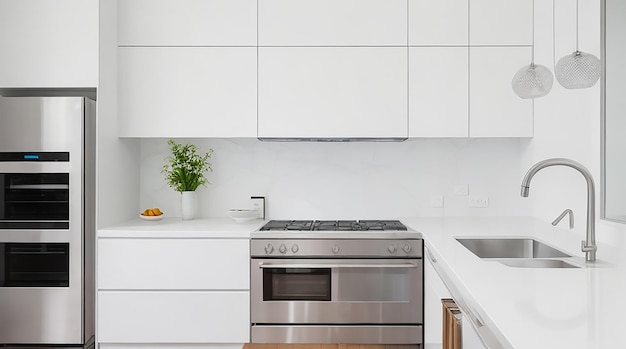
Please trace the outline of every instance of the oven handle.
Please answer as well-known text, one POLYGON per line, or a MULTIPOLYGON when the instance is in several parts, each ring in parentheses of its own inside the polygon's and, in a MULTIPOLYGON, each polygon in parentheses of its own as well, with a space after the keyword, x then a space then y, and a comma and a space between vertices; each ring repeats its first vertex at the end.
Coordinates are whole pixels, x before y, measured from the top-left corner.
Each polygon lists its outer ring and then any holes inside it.
POLYGON ((304 263, 300 264, 285 264, 269 263, 259 262, 259 268, 300 268, 304 269, 327 268, 416 268, 418 264, 414 263, 408 263, 386 264, 352 264, 348 263, 344 264, 339 263, 331 264, 308 264, 304 263))

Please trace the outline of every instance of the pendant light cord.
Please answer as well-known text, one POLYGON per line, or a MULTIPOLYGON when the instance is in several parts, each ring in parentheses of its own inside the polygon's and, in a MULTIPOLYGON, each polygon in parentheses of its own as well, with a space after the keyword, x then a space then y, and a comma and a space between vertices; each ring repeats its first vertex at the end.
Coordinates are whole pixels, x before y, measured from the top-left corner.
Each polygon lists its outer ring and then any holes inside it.
POLYGON ((576 0, 576 52, 579 52, 579 0, 576 0))
POLYGON ((532 29, 531 34, 532 32, 531 39, 531 67, 534 66, 534 62, 535 42, 535 0, 533 0, 532 3, 532 29))
POLYGON ((555 31, 555 12, 556 4, 555 6, 556 1, 552 0, 552 44, 553 48, 552 52, 553 58, 553 70, 556 74, 556 61, 555 50, 556 52, 555 45, 555 36, 556 38, 555 31))

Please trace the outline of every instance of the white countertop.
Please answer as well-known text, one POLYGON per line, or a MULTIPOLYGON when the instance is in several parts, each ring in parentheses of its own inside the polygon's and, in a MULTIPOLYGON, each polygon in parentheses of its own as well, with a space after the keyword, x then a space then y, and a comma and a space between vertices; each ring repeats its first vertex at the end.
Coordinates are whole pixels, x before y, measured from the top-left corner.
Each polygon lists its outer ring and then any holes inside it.
POLYGON ((172 218, 164 218, 158 221, 148 221, 137 218, 137 219, 114 226, 101 229, 98 230, 98 238, 249 238, 251 233, 258 230, 266 221, 258 219, 246 222, 239 223, 230 218, 219 218, 183 220, 179 217, 172 218))
POLYGON ((581 349, 598 348, 626 348, 626 338, 622 332, 626 323, 622 316, 626 313, 626 265, 623 250, 599 244, 596 263, 585 263, 580 247, 581 236, 569 230, 553 227, 547 222, 527 217, 449 217, 445 218, 419 218, 402 220, 406 225, 423 233, 425 246, 431 253, 425 252, 425 258, 436 260, 436 267, 452 290, 457 302, 464 303, 461 310, 469 310, 486 325, 485 332, 492 333, 504 348, 526 349, 551 348, 581 349), (454 239, 458 236, 530 236, 571 254, 584 267, 580 268, 515 268, 506 266, 496 261, 481 260, 454 239))
MULTIPOLYGON (((493 348, 537 349, 548 348, 587 349, 626 348, 626 337, 620 332, 624 330, 622 314, 626 314, 626 255, 623 250, 610 246, 599 244, 596 262, 591 264, 584 261, 584 255, 580 250, 581 235, 567 229, 554 227, 548 222, 528 217, 445 217, 441 218, 408 218, 401 221, 411 229, 422 233, 427 251, 424 258, 436 261, 436 268, 467 315, 486 324, 477 331, 500 343, 493 348), (459 236, 505 236, 532 237, 571 254, 582 268, 512 268, 495 261, 481 260, 454 239, 459 236)), ((252 235, 258 235, 257 230, 267 221, 257 220, 240 224, 229 218, 182 220, 178 218, 165 218, 160 221, 146 221, 138 219, 115 226, 98 230, 98 238, 248 238, 252 235)))

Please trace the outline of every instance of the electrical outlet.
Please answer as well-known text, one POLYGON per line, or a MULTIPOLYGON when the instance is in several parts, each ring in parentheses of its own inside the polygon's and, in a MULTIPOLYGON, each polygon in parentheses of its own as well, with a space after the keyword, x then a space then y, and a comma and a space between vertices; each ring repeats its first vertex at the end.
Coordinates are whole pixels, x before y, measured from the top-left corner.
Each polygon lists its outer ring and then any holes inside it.
POLYGON ((259 212, 259 218, 261 219, 265 219, 265 197, 259 196, 251 196, 250 200, 250 208, 259 212))
POLYGON ((439 208, 443 207, 444 203, 443 195, 435 195, 430 197, 430 206, 434 208, 439 208))
POLYGON ((453 189, 454 195, 459 196, 467 196, 469 193, 469 185, 467 184, 463 184, 461 185, 455 185, 453 189))
POLYGON ((469 207, 480 208, 484 208, 489 207, 489 198, 485 196, 471 196, 469 199, 469 207))

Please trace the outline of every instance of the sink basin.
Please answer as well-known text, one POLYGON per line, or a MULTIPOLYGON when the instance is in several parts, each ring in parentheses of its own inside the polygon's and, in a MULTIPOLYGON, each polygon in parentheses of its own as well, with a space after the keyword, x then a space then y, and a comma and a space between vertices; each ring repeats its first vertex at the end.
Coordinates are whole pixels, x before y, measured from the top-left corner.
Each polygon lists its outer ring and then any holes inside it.
POLYGON ((544 243, 531 238, 456 238, 456 240, 473 253, 480 258, 522 258, 526 259, 539 258, 566 258, 572 256, 544 243))
POLYGON ((512 259, 510 260, 500 260, 497 261, 510 267, 525 268, 580 268, 579 266, 572 264, 562 260, 556 259, 512 259))

